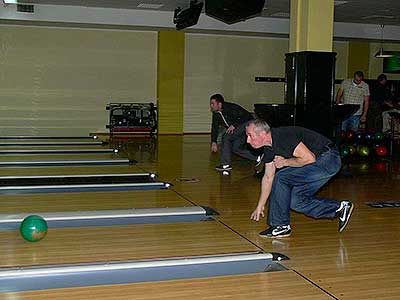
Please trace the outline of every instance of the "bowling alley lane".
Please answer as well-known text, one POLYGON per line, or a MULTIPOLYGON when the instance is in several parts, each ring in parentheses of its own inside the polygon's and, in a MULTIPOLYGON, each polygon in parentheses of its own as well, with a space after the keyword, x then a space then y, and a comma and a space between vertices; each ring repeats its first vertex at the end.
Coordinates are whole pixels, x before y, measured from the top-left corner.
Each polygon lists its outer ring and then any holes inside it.
POLYGON ((174 207, 191 206, 192 204, 180 197, 174 192, 170 190, 134 190, 136 191, 113 192, 70 193, 31 194, 23 195, 0 195, 0 214, 14 214, 29 213, 52 212, 68 212, 81 211, 104 210, 113 210, 138 208, 155 208, 174 207))
POLYGON ((19 161, 23 162, 44 161, 57 161, 80 160, 103 160, 120 159, 125 158, 117 154, 112 153, 108 154, 97 154, 96 155, 90 154, 68 155, 51 155, 47 154, 43 155, 0 155, 0 162, 14 162, 19 161))
POLYGON ((20 235, 19 230, 0 231, 0 268, 66 264, 71 264, 149 259, 194 256, 256 251, 260 250, 247 241, 215 221, 206 222, 177 223, 163 224, 148 224, 120 226, 61 228, 49 228, 47 235, 43 240, 33 243, 25 241, 20 235))
POLYGON ((145 172, 141 168, 136 165, 96 165, 91 166, 68 166, 46 167, 17 167, 11 168, 7 167, 3 168, 0 168, 0 176, 11 176, 48 175, 55 175, 94 174, 106 174, 141 173, 145 172))

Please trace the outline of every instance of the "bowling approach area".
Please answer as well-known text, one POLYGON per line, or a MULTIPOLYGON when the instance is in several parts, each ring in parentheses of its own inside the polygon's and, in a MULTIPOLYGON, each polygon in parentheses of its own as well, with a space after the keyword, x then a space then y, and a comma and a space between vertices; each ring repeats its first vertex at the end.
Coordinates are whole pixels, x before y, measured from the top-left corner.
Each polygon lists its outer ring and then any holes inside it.
MULTIPOLYGON (((62 165, 55 167, 49 165, 0 168, 0 262, 0 299, 252 299, 396 299, 400 293, 400 264, 397 253, 400 245, 397 229, 400 225, 400 209, 395 206, 369 206, 371 202, 397 202, 393 195, 399 195, 400 165, 395 161, 378 157, 346 164, 346 176, 339 174, 320 191, 321 195, 338 199, 350 199, 355 205, 355 211, 345 232, 337 233, 337 220, 316 220, 291 212, 293 232, 289 238, 267 239, 257 235, 266 228, 265 219, 254 223, 249 216, 257 204, 261 181, 253 175, 253 163, 235 157, 231 176, 223 176, 213 168, 218 164, 218 155, 210 154, 208 135, 187 135, 182 136, 159 136, 153 139, 154 147, 140 148, 154 153, 139 153, 133 139, 129 142, 135 152, 126 147, 116 153, 54 153, 4 155, 5 160, 21 161, 58 160, 77 160, 116 159, 136 160, 136 164, 98 165, 62 165), (27 217, 36 215, 46 220, 46 233, 40 240, 32 242, 21 236, 21 224, 27 217), (116 188, 84 187, 92 184, 116 184, 116 188), (144 186, 132 189, 117 187, 127 182, 144 186), (62 187, 48 192, 54 186, 62 187)), ((62 146, 57 144, 56 149, 88 149, 88 145, 62 146)), ((112 144, 89 145, 97 149, 114 149, 112 144)), ((23 146, 15 146, 13 150, 20 150, 23 146)), ((37 146, 44 150, 50 147, 37 146)))

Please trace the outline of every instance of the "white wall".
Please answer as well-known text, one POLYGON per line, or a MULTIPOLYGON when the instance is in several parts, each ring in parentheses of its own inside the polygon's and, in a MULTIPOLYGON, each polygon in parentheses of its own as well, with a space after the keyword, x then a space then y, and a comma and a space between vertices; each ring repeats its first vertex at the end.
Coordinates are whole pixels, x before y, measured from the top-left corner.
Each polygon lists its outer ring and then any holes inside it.
POLYGON ((111 100, 115 102, 147 102, 156 100, 157 32, 149 32, 63 29, 58 28, 15 27, 0 27, 0 124, 0 135, 84 135, 96 131, 106 131, 105 126, 108 122, 108 113, 104 107, 111 100))

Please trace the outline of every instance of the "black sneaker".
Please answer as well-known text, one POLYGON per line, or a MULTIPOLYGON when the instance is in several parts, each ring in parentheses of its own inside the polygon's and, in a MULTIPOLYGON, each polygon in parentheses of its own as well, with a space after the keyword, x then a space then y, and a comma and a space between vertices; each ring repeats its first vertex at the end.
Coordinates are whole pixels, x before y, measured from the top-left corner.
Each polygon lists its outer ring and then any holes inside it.
POLYGON ((338 210, 339 214, 339 224, 338 231, 341 232, 344 230, 348 223, 354 208, 354 205, 349 201, 341 201, 340 206, 338 210))
POLYGON ((272 238, 276 238, 289 237, 291 234, 291 226, 289 225, 285 225, 281 226, 280 225, 276 226, 272 226, 266 230, 259 233, 260 236, 265 237, 272 238))
POLYGON ((223 164, 216 166, 215 170, 216 169, 218 171, 228 171, 232 170, 232 166, 228 164, 223 164))

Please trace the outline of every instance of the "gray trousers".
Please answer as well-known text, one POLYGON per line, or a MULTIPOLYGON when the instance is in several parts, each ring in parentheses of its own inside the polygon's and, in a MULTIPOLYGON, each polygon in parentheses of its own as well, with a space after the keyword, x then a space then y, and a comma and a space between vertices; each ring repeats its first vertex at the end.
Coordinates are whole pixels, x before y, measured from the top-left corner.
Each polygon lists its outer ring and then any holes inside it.
POLYGON ((247 122, 242 124, 241 124, 236 127, 232 134, 224 133, 222 137, 221 146, 220 162, 224 165, 231 164, 231 160, 232 152, 236 154, 247 159, 255 161, 258 156, 257 150, 253 149, 250 145, 247 144, 246 128, 247 122))

